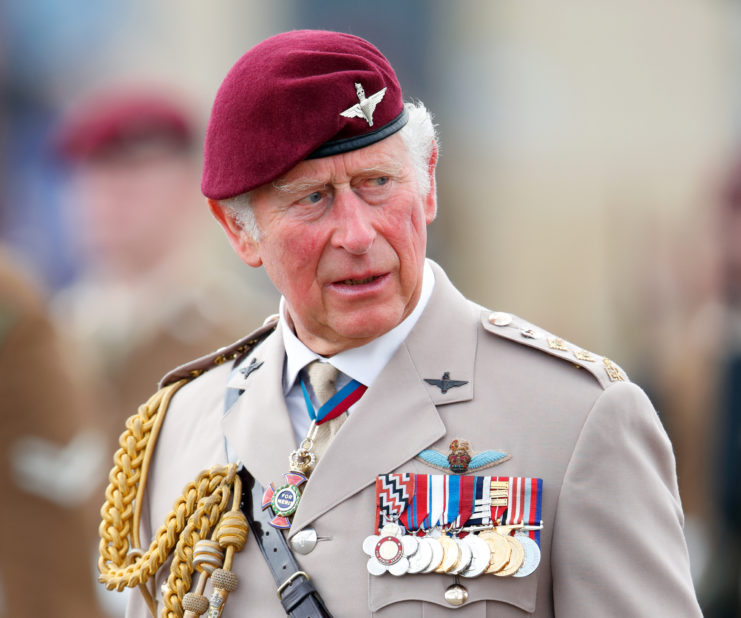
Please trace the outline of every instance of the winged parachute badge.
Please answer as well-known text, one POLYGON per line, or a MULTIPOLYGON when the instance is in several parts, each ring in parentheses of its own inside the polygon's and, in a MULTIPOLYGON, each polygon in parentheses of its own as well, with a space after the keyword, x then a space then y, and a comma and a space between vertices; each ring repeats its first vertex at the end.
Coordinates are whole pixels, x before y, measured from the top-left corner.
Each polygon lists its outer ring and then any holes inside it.
POLYGON ((352 118, 356 117, 363 118, 368 122, 369 126, 373 126, 373 114, 378 103, 380 103, 384 96, 387 88, 385 87, 369 97, 366 98, 364 90, 360 83, 355 83, 355 87, 359 102, 339 114, 345 117, 352 118))
POLYGON ((444 372, 441 379, 424 379, 425 382, 431 385, 436 386, 440 389, 442 394, 446 394, 449 389, 462 386, 469 383, 467 381, 450 379, 450 372, 444 372))

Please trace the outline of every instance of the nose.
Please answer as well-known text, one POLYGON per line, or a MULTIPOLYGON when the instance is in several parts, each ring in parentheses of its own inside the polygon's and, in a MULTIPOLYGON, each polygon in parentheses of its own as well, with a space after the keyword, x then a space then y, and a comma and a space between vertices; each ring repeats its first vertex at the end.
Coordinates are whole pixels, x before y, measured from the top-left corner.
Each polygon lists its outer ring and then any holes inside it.
POLYGON ((376 231, 372 224, 372 208, 361 199, 349 188, 338 190, 335 196, 333 207, 336 225, 333 235, 332 240, 334 246, 345 250, 354 255, 363 255, 369 251, 376 236, 376 231))

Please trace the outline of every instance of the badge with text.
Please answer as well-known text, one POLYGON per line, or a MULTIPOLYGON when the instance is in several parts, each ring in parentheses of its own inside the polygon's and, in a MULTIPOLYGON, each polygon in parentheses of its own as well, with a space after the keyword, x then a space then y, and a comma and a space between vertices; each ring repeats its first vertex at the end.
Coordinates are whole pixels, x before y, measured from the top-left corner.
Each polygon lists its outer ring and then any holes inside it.
POLYGON ((301 493, 300 486, 307 481, 305 476, 297 472, 284 473, 285 484, 275 487, 272 482, 265 490, 263 495, 261 507, 264 509, 270 507, 274 514, 271 525, 280 529, 285 529, 290 528, 291 522, 290 518, 292 517, 298 507, 300 501, 301 493))

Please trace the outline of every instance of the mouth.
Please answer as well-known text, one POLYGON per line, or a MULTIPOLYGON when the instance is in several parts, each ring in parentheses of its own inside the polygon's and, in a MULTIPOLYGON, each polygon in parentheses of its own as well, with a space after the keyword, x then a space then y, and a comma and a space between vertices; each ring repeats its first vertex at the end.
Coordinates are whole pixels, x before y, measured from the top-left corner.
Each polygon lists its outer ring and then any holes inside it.
POLYGON ((375 275, 367 277, 356 279, 347 279, 335 282, 335 284, 351 286, 362 285, 371 283, 381 278, 383 275, 375 275))
POLYGON ((358 277, 351 277, 344 279, 334 281, 330 287, 338 292, 346 294, 351 294, 355 297, 359 294, 371 294, 379 291, 385 285, 384 282, 389 278, 389 273, 376 274, 358 277))

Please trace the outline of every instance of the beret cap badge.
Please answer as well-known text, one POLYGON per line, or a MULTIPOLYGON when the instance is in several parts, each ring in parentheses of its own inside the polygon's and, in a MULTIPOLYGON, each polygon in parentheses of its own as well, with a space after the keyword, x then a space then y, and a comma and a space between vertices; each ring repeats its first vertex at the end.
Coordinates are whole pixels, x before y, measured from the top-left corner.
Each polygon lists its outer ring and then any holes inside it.
POLYGON ((369 97, 366 98, 364 90, 361 84, 356 82, 355 87, 359 102, 339 114, 345 117, 352 118, 357 117, 365 119, 369 126, 373 126, 373 114, 377 105, 381 102, 386 92, 387 88, 385 87, 369 97))

